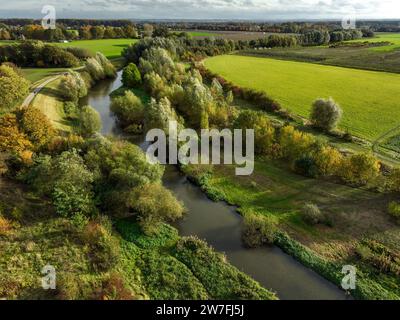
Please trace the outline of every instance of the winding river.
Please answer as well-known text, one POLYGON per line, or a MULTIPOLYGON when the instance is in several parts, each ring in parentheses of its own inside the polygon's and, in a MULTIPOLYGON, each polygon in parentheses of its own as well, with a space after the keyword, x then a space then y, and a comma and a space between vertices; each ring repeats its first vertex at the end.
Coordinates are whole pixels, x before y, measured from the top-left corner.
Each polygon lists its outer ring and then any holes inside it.
MULTIPOLYGON (((265 287, 277 293, 280 299, 301 300, 326 300, 347 299, 345 293, 334 285, 298 262, 277 247, 265 247, 257 249, 248 249, 243 246, 241 239, 241 217, 234 208, 222 202, 214 202, 208 199, 200 188, 192 184, 173 166, 169 166, 166 171, 163 182, 185 205, 188 211, 186 217, 175 225, 182 236, 196 235, 200 238, 204 239, 218 251, 225 253, 231 264, 252 277, 265 287)), ((121 86, 121 71, 115 80, 104 80, 91 89, 88 96, 80 101, 81 105, 89 104, 100 113, 103 125, 102 131, 103 135, 124 135, 117 127, 115 119, 110 112, 110 93, 121 86)), ((143 139, 138 139, 137 144, 141 143, 143 139)))

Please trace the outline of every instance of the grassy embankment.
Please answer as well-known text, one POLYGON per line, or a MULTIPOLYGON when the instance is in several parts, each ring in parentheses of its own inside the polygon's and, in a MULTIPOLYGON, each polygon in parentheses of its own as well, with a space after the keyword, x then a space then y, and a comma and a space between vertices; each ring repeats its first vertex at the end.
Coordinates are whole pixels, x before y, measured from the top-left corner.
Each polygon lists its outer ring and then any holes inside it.
MULTIPOLYGON (((255 172, 250 177, 237 177, 232 166, 216 166, 211 174, 196 177, 197 181, 212 199, 226 201, 230 204, 238 206, 242 215, 254 214, 263 216, 276 222, 280 231, 275 243, 303 263, 338 285, 343 277, 340 272, 342 267, 347 264, 356 265, 359 270, 359 288, 353 293, 356 297, 369 299, 390 298, 400 299, 399 279, 396 274, 384 272, 359 257, 358 252, 366 243, 375 242, 380 243, 396 257, 400 257, 397 244, 400 240, 400 229, 390 218, 385 209, 391 197, 324 181, 305 178, 292 173, 287 168, 276 162, 258 159, 255 165, 255 172), (317 204, 329 222, 329 227, 324 225, 312 226, 306 223, 301 217, 301 207, 308 202, 317 204)), ((185 172, 190 175, 197 175, 187 167, 185 172)))
MULTIPOLYGON (((224 257, 203 245, 195 249, 191 246, 196 242, 181 239, 174 228, 164 225, 159 236, 153 237, 144 236, 136 224, 127 220, 117 221, 117 231, 112 231, 112 236, 120 247, 119 255, 110 270, 100 271, 92 267, 92 251, 85 242, 83 231, 68 220, 56 216, 48 200, 38 198, 16 183, 0 178, 0 263, 0 298, 17 299, 86 299, 101 298, 101 293, 109 276, 118 274, 137 299, 231 299, 245 296, 244 291, 252 294, 247 298, 260 299, 274 299, 275 296, 226 262, 224 257), (42 269, 46 264, 56 267, 57 277, 57 290, 44 291, 41 286, 42 269)), ((116 282, 117 288, 122 289, 116 282)))
POLYGON ((204 64, 212 71, 241 86, 264 91, 281 103, 283 107, 304 117, 308 117, 314 100, 320 97, 333 97, 341 106, 344 112, 340 127, 343 131, 347 129, 353 134, 368 139, 373 140, 398 125, 397 119, 400 115, 400 110, 397 106, 396 94, 400 89, 400 75, 388 73, 343 68, 296 62, 243 56, 225 55, 207 59, 204 64))

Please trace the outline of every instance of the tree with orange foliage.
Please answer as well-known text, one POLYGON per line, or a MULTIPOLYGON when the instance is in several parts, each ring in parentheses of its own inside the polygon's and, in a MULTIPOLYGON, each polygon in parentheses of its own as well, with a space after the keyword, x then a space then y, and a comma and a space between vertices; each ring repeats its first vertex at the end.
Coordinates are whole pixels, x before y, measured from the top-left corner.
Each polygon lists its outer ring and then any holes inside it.
POLYGON ((0 152, 17 152, 19 153, 33 148, 32 144, 29 140, 26 134, 25 134, 19 129, 18 122, 16 115, 12 114, 6 114, 0 118, 0 152))

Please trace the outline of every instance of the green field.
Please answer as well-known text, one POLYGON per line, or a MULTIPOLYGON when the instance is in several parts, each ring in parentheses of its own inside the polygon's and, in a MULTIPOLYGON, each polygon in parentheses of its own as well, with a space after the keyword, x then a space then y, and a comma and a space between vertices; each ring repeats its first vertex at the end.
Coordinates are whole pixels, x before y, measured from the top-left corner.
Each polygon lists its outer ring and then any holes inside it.
POLYGON ((74 41, 67 43, 57 43, 57 45, 64 47, 78 47, 88 49, 94 52, 102 52, 107 58, 112 59, 120 57, 123 49, 127 47, 131 44, 138 41, 134 39, 103 39, 101 40, 84 40, 74 41))
POLYGON ((344 111, 344 115, 340 127, 349 130, 354 134, 367 139, 376 139, 381 135, 399 125, 400 112, 397 95, 400 90, 400 75, 388 73, 352 69, 298 62, 277 60, 273 59, 230 55, 212 57, 204 62, 206 67, 238 85, 265 91, 273 98, 280 102, 282 106, 297 114, 305 117, 309 115, 312 103, 316 99, 321 97, 325 98, 332 97, 339 103, 344 111))
POLYGON ((364 38, 357 40, 351 42, 362 42, 367 41, 372 43, 386 41, 391 43, 391 45, 372 48, 369 50, 378 51, 392 51, 400 48, 400 33, 376 33, 375 37, 370 39, 368 38, 364 38))

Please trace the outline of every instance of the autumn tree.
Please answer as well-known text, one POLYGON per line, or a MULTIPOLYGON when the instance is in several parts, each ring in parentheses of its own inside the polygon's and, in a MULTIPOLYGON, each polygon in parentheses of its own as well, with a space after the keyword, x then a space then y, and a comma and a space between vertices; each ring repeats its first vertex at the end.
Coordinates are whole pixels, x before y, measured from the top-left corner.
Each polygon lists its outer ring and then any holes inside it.
POLYGON ((370 182, 379 175, 380 169, 380 163, 372 154, 368 153, 361 153, 359 154, 355 154, 345 159, 342 167, 340 172, 340 176, 346 181, 350 183, 364 185, 370 182))
POLYGON ((52 125, 51 121, 38 109, 33 107, 30 107, 19 110, 18 115, 20 119, 20 125, 25 134, 26 134, 35 147, 35 149, 39 149, 47 144, 53 138, 55 134, 55 130, 52 125))
POLYGON ((22 102, 22 99, 28 95, 29 89, 29 82, 26 80, 10 67, 5 65, 1 65, 0 68, 0 114, 5 113, 9 111, 17 105, 17 103, 22 102))

